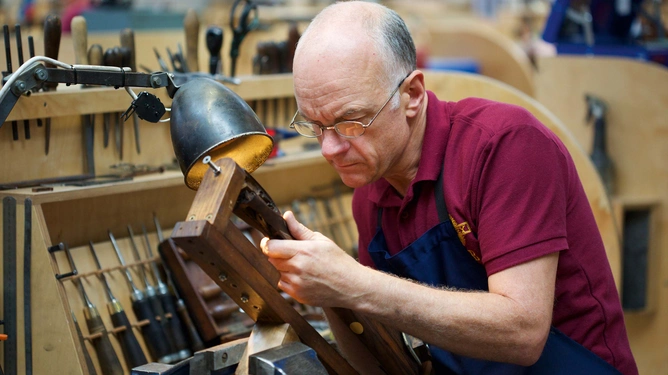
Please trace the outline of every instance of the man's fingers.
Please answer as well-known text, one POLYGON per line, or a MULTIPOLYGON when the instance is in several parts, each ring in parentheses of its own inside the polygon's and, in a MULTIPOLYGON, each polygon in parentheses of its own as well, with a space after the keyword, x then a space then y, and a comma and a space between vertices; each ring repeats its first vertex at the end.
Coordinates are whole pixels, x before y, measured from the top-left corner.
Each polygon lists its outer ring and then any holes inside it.
POLYGON ((299 222, 297 220, 294 215, 291 211, 286 211, 283 215, 283 217, 286 221, 289 230, 293 237, 298 240, 307 240, 314 239, 314 232, 313 232, 305 226, 299 222))
POLYGON ((267 237, 263 237, 260 243, 260 247, 264 254, 270 258, 287 259, 291 258, 297 253, 297 249, 293 247, 284 245, 289 241, 277 240, 271 240, 267 237))

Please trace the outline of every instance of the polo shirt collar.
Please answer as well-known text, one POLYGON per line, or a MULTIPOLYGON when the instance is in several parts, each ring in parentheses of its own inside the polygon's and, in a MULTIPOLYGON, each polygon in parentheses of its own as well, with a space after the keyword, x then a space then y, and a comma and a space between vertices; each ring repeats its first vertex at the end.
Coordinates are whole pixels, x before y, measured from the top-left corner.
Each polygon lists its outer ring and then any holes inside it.
POLYGON ((445 146, 448 140, 450 128, 450 120, 448 103, 440 101, 433 92, 427 90, 428 100, 426 126, 425 131, 418 169, 416 176, 409 186, 406 196, 402 198, 390 184, 383 178, 370 185, 369 190, 368 199, 380 207, 401 206, 403 202, 408 202, 412 200, 414 192, 414 187, 418 182, 427 181, 436 181, 442 169, 445 152, 445 146))

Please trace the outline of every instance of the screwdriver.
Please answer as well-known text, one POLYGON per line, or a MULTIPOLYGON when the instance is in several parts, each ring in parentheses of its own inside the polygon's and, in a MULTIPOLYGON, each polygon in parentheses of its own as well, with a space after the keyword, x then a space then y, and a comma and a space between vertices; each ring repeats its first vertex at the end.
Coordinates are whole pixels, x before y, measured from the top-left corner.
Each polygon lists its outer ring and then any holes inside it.
MULTIPOLYGON (((97 334, 101 334, 94 338, 90 338, 96 352, 101 370, 104 375, 123 375, 123 369, 119 360, 114 350, 103 322, 99 313, 95 305, 90 300, 86 293, 82 281, 76 278, 75 282, 80 292, 85 305, 84 314, 89 333, 92 336, 97 334)), ((71 268, 76 269, 74 261, 70 256, 71 268)), ((67 246, 65 246, 68 252, 67 246)))
MULTIPOLYGON (((176 308, 179 316, 185 327, 188 337, 191 349, 196 352, 204 349, 204 345, 200 336, 188 312, 184 302, 180 296, 176 287, 173 283, 171 274, 170 273, 168 267, 164 267, 164 268, 169 286, 174 293, 176 301, 176 308)), ((164 238, 160 224, 156 215, 154 215, 153 218, 159 242, 159 247, 164 244, 164 238)))
MULTIPOLYGON (((156 316, 160 317, 160 323, 164 328, 166 321, 164 311, 160 301, 157 296, 155 288, 149 283, 144 267, 144 265, 139 265, 139 272, 144 282, 145 288, 145 296, 149 301, 153 311, 156 316)), ((133 252, 136 261, 140 263, 141 259, 134 239, 134 234, 132 228, 128 224, 127 229, 133 252)))
MULTIPOLYGON (((116 334, 122 349, 128 367, 133 368, 147 363, 148 362, 137 339, 134 334, 132 326, 121 304, 114 296, 103 272, 98 275, 105 288, 108 301, 107 307, 113 324, 115 328, 125 327, 125 330, 119 330, 116 334)), ((89 248, 95 260, 98 270, 102 269, 99 259, 93 245, 92 241, 89 241, 89 248)))
MULTIPOLYGON (((184 336, 183 328, 175 307, 173 297, 169 292, 167 285, 163 282, 158 268, 156 262, 151 261, 150 264, 156 280, 157 286, 157 294, 161 301, 165 311, 171 314, 171 319, 169 319, 167 328, 174 347, 177 351, 179 360, 181 360, 189 357, 191 353, 187 346, 186 340, 184 336)), ((143 234, 145 239, 147 255, 149 259, 153 258, 151 246, 145 226, 142 225, 143 234)))
MULTIPOLYGON (((132 305, 137 321, 148 320, 148 324, 141 326, 142 335, 153 358, 162 363, 171 363, 174 357, 171 355, 168 340, 162 328, 155 318, 150 306, 149 301, 145 298, 143 293, 135 286, 132 277, 128 268, 123 269, 131 292, 132 305)), ((111 232, 112 231, 108 231, 109 238, 120 262, 125 268, 125 263, 118 247, 116 240, 111 232)))

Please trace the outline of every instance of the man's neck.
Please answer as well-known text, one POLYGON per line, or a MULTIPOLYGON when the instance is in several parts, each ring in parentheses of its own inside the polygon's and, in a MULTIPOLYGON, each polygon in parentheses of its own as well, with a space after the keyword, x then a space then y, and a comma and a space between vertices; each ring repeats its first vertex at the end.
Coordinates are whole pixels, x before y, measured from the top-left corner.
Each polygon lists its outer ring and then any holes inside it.
POLYGON ((427 109, 427 97, 425 94, 425 99, 420 111, 410 126, 411 130, 407 147, 390 174, 386 175, 385 178, 395 189, 402 197, 405 196, 411 183, 416 176, 419 166, 427 119, 426 117, 427 109))

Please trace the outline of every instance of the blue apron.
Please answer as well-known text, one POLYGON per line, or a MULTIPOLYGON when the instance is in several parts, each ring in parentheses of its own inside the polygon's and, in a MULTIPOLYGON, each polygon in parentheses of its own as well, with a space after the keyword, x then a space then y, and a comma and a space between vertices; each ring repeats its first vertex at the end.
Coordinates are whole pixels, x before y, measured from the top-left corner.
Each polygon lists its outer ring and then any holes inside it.
MULTIPOLYGON (((378 210, 378 222, 376 234, 369 245, 368 251, 377 269, 434 286, 444 286, 472 290, 488 290, 487 277, 484 267, 471 256, 459 239, 449 217, 443 194, 442 172, 435 188, 436 202, 440 223, 429 230, 406 248, 392 256, 387 251, 386 241, 381 227, 382 209, 378 210)), ((457 355, 434 346, 430 346, 434 374, 557 374, 578 375, 603 374, 621 374, 618 370, 589 350, 556 329, 552 327, 541 357, 534 365, 527 367, 511 364, 481 360, 457 355)))

